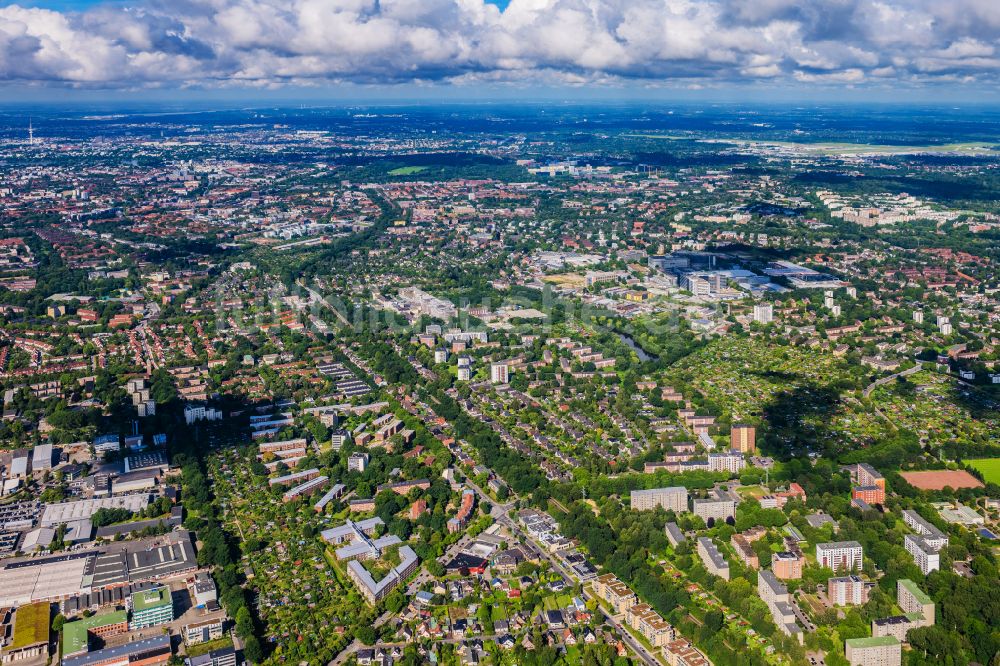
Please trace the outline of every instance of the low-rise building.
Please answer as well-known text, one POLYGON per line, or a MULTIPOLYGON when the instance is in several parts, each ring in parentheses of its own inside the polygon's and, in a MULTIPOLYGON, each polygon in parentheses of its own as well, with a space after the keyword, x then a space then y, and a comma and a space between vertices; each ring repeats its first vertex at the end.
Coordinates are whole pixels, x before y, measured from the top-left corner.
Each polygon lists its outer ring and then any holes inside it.
POLYGON ((184 626, 183 635, 185 642, 189 645, 193 645, 215 640, 223 636, 223 631, 224 625, 222 617, 192 622, 184 626))
POLYGON ((633 591, 613 574, 608 573, 597 577, 594 582, 593 587, 596 596, 609 604, 616 614, 621 614, 638 603, 638 599, 633 591))
POLYGON ((185 666, 236 666, 237 662, 237 657, 235 649, 230 646, 185 659, 185 666))

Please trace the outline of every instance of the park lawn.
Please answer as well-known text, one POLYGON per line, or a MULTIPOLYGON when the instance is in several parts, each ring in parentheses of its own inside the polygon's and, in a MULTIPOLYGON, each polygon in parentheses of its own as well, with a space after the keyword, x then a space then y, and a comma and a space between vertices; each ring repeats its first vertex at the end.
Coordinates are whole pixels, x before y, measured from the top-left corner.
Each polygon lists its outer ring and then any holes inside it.
POLYGON ((1000 484, 1000 458, 991 458, 989 459, 979 459, 967 461, 969 465, 980 472, 986 482, 990 482, 1000 484))
POLYGON ((425 171, 429 167, 423 166, 408 166, 394 169, 388 172, 388 175, 393 176, 413 175, 425 171))

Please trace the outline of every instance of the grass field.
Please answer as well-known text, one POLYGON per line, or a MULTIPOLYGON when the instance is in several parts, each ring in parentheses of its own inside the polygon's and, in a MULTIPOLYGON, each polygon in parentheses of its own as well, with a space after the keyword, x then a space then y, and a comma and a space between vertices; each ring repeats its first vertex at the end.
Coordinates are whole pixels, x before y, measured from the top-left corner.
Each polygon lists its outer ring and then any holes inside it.
POLYGON ((982 473, 984 479, 988 482, 1000 484, 1000 458, 991 458, 989 459, 980 459, 968 461, 970 466, 982 473))
POLYGON ((409 166, 393 169, 387 173, 391 176, 401 176, 417 174, 427 170, 428 167, 424 166, 409 166))

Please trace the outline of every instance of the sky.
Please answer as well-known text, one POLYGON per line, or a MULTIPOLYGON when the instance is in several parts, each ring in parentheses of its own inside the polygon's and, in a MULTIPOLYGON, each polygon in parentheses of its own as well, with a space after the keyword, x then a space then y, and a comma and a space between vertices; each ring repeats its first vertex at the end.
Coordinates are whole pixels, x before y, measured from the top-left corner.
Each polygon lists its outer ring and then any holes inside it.
POLYGON ((996 101, 1000 95, 1000 0, 23 0, 19 3, 0 2, 0 102, 138 99, 404 97, 408 99, 479 99, 560 96, 583 99, 714 98, 929 100, 970 103, 996 101))

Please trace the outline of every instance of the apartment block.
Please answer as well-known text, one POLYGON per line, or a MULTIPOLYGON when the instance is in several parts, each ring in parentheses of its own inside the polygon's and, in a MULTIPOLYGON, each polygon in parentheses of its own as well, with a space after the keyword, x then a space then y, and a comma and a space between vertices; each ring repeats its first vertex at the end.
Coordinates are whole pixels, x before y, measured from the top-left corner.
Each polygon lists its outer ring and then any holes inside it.
POLYGON ((755 570, 759 568, 759 559, 750 542, 746 537, 740 534, 736 534, 731 537, 730 544, 737 556, 746 566, 755 570))
POLYGON ((855 467, 854 474, 856 480, 856 484, 860 486, 875 486, 880 487, 884 492, 886 485, 884 476, 870 465, 866 463, 860 463, 855 467))
POLYGON ((687 512, 688 493, 686 488, 682 486, 670 487, 646 490, 633 490, 630 495, 631 509, 636 510, 652 510, 658 507, 678 513, 687 512))
POLYGON ((758 593, 771 612, 773 621, 783 633, 789 636, 797 637, 800 643, 803 639, 803 630, 797 623, 797 618, 791 597, 786 586, 782 583, 768 570, 759 570, 758 575, 758 593))
POLYGON ((710 538, 706 537, 699 537, 697 541, 697 551, 704 565, 709 572, 726 580, 730 580, 730 573, 729 564, 710 538))
POLYGON ((765 325, 770 324, 773 320, 773 305, 769 303, 754 304, 753 315, 753 321, 760 324, 765 325))
POLYGON ((711 662, 686 639, 681 638, 671 642, 664 646, 663 653, 669 666, 711 666, 711 662))
POLYGON ((897 603, 905 613, 920 613, 928 626, 935 623, 935 604, 928 595, 921 590, 912 580, 906 579, 897 580, 897 603))
POLYGON ((610 605, 616 614, 623 613, 638 603, 637 597, 633 591, 613 574, 608 573, 597 577, 594 582, 593 587, 595 594, 610 605))
POLYGON ((729 518, 735 517, 736 506, 736 502, 731 500, 707 499, 696 499, 692 501, 692 509, 694 514, 702 518, 707 524, 709 520, 717 521, 724 521, 729 518))
POLYGON ((893 636, 884 636, 882 637, 858 638, 845 640, 845 655, 851 666, 901 666, 901 642, 893 636))
POLYGON ((802 571, 805 561, 804 555, 800 552, 783 551, 776 553, 772 553, 771 562, 771 569, 777 579, 784 580, 790 580, 801 579, 802 575, 802 571))
POLYGON ((755 437, 756 431, 754 426, 746 424, 734 424, 731 429, 730 437, 731 441, 730 447, 733 451, 737 451, 746 454, 750 454, 756 451, 755 437))
POLYGON ((675 632, 673 627, 667 622, 647 604, 637 604, 630 607, 626 612, 625 619, 628 625, 640 633, 655 647, 663 647, 675 639, 675 632))
POLYGON ((736 451, 729 452, 709 453, 708 457, 709 470, 716 472, 726 472, 733 475, 738 474, 744 469, 746 465, 743 453, 736 451))
POLYGON ((827 593, 829 602, 836 606, 842 606, 861 605, 867 602, 872 585, 856 575, 828 578, 827 593))
POLYGON ((490 365, 490 372, 491 382, 495 384, 507 384, 509 381, 509 365, 505 362, 495 362, 490 365))
POLYGON ((855 486, 852 490, 852 500, 860 500, 870 505, 883 505, 885 502, 885 491, 882 487, 871 485, 866 486, 855 486))
POLYGON ((915 510, 903 510, 902 513, 905 523, 918 534, 922 537, 927 544, 937 549, 941 549, 949 544, 949 537, 941 530, 918 514, 915 510))
POLYGON ((940 569, 940 558, 939 549, 935 547, 922 536, 908 534, 904 536, 904 546, 906 550, 913 558, 915 563, 924 575, 926 575, 933 571, 940 569))
POLYGON ((894 616, 873 620, 871 628, 873 637, 880 637, 891 636, 902 642, 906 642, 908 632, 912 629, 925 626, 925 622, 922 614, 917 612, 904 615, 894 616))
POLYGON ((819 565, 836 571, 841 570, 860 570, 862 566, 863 552, 861 544, 856 541, 847 541, 843 542, 832 542, 816 544, 816 560, 819 565))

